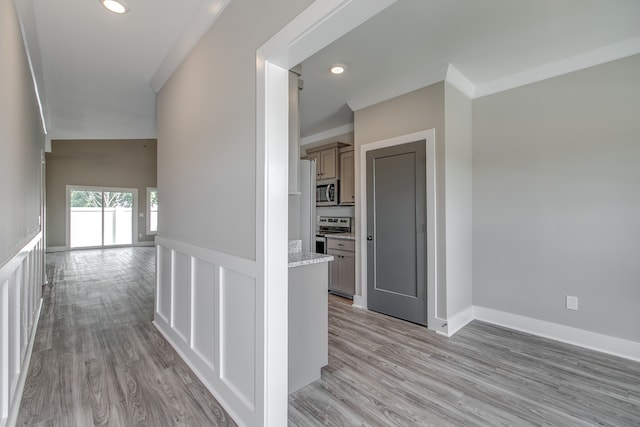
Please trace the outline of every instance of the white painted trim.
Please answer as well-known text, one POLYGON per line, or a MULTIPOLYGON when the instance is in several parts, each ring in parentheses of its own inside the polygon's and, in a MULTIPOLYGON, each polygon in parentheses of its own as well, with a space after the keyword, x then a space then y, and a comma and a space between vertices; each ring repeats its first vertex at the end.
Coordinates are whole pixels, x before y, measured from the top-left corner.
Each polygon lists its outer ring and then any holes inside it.
POLYGON ((354 131, 354 127, 353 123, 350 123, 331 129, 318 133, 301 138, 300 143, 301 146, 308 145, 316 142, 346 134, 350 133, 354 131))
POLYGON ((477 86, 474 97, 478 98, 551 78, 623 58, 640 53, 640 37, 630 38, 604 47, 549 63, 482 84, 477 86))
POLYGON ((426 148, 426 189, 427 241, 427 300, 428 328, 432 330, 439 330, 436 319, 437 307, 437 242, 439 237, 437 233, 436 203, 436 170, 435 147, 435 129, 428 130, 399 136, 366 144, 360 146, 360 187, 359 192, 360 216, 356 233, 357 255, 360 259, 359 281, 359 288, 361 293, 358 297, 354 296, 354 304, 367 309, 367 246, 366 242, 367 226, 366 156, 368 151, 419 141, 424 141, 426 148))
POLYGON ((640 362, 640 343, 563 325, 479 306, 473 306, 473 315, 475 319, 546 338, 625 358, 640 362))
POLYGON ((446 327, 441 327, 441 329, 444 329, 444 335, 451 337, 469 323, 474 320, 474 311, 472 306, 470 306, 448 318, 446 322, 446 327))
POLYGON ((0 266, 0 284, 1 284, 8 280, 13 273, 19 265, 28 254, 38 243, 42 238, 42 233, 41 231, 37 233, 25 244, 10 258, 6 261, 4 265, 0 266))
POLYGON ((39 323, 39 319, 44 299, 40 298, 38 308, 30 334, 29 344, 25 354, 15 392, 15 398, 11 405, 6 422, 5 426, 15 426, 17 419, 26 381, 36 335, 37 328, 39 323))
POLYGON ((50 253, 57 252, 62 252, 70 250, 71 249, 66 246, 51 246, 53 247, 48 247, 46 248, 46 252, 50 253))
POLYGON ((168 51, 148 83, 157 94, 160 90, 194 47, 222 13, 231 0, 203 0, 177 39, 168 51))
POLYGON ((449 63, 448 67, 446 72, 445 81, 457 89, 469 98, 473 99, 476 89, 476 85, 472 82, 453 65, 454 64, 449 63))

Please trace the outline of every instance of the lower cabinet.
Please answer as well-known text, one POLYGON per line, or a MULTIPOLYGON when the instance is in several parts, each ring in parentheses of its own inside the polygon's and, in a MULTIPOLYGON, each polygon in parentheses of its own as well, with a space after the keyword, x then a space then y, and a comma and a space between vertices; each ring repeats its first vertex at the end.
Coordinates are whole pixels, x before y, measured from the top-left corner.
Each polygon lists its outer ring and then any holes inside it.
POLYGON ((329 282, 328 286, 331 291, 347 296, 352 297, 355 292, 355 260, 354 241, 338 239, 327 238, 327 254, 334 256, 334 261, 329 262, 329 282))

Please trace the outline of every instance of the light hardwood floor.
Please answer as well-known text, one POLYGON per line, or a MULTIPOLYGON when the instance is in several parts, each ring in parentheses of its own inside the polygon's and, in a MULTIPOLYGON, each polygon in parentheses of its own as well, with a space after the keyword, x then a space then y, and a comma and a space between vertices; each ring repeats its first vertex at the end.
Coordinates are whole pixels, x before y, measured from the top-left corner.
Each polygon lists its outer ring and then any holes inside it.
MULTIPOLYGON (((472 426, 585 425, 640 426, 640 364, 475 321, 448 340, 418 326, 376 313, 353 308, 343 298, 329 296, 329 366, 323 369, 322 379, 289 396, 289 424, 297 426, 378 426, 397 425, 472 426)), ((54 426, 85 426, 98 425, 197 426, 236 425, 152 325, 155 257, 153 248, 127 248, 48 254, 48 271, 51 284, 46 287, 42 314, 17 425, 54 426)))

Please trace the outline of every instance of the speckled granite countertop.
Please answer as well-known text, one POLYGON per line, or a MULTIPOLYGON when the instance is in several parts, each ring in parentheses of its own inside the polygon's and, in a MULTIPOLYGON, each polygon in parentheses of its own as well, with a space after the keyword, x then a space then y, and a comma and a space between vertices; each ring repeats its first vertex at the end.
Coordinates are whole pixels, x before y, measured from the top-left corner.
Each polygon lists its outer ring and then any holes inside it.
POLYGON ((354 232, 351 232, 347 233, 343 233, 329 234, 325 236, 328 238, 344 240, 355 240, 355 234, 354 232))
POLYGON ((302 244, 301 240, 290 240, 289 243, 288 266, 290 268, 319 263, 333 261, 334 257, 332 255, 320 254, 316 253, 302 252, 302 244))
POLYGON ((333 261, 334 257, 331 255, 312 253, 295 252, 289 253, 288 260, 289 260, 288 267, 290 268, 319 263, 333 261))

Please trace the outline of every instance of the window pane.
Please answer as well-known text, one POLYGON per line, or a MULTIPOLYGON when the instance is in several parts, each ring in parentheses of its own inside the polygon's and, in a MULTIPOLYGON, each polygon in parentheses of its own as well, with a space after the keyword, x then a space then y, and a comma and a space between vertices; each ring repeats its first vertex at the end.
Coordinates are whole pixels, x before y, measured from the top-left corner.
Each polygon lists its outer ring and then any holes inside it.
POLYGON ((104 246, 115 245, 132 244, 133 196, 132 192, 104 192, 104 246))
POLYGON ((70 196, 70 245, 72 248, 77 247, 102 246, 102 193, 94 191, 71 191, 70 196))

